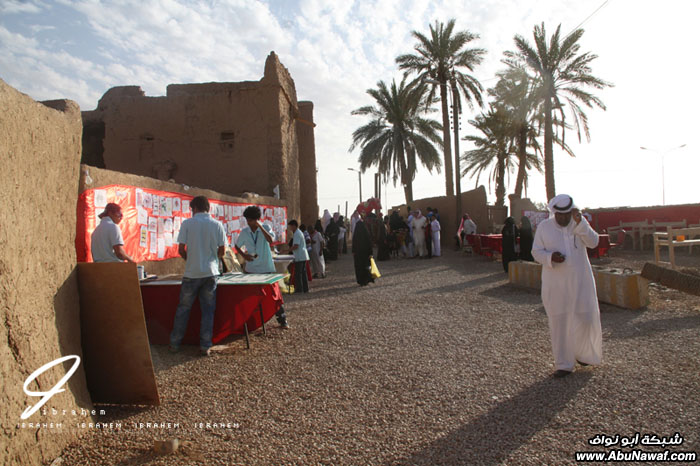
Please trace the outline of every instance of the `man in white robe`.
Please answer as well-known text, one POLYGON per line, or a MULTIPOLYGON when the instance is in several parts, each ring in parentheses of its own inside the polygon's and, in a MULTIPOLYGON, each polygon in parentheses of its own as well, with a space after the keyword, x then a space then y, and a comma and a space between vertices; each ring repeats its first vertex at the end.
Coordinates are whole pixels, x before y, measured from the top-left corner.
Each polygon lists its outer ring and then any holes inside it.
POLYGON ((420 210, 417 210, 414 217, 412 221, 412 231, 415 248, 415 252, 419 257, 423 257, 427 256, 427 248, 425 238, 425 228, 428 223, 426 217, 422 215, 420 210))
POLYGON ((309 232, 311 239, 311 248, 310 257, 312 268, 313 278, 326 278, 325 267, 325 260, 322 254, 323 249, 325 244, 325 240, 320 232, 315 230, 313 226, 309 226, 309 232))
POLYGON ((435 215, 430 223, 432 239, 433 248, 432 255, 437 257, 441 256, 441 248, 440 237, 441 227, 439 221, 435 215))
POLYGON ((575 206, 570 196, 563 194, 552 199, 549 204, 550 218, 538 225, 531 254, 542 266, 542 299, 548 318, 551 336, 552 349, 555 361, 554 377, 564 377, 572 372, 576 363, 583 365, 596 365, 602 362, 602 335, 598 302, 593 274, 586 248, 594 248, 598 242, 598 235, 575 206))

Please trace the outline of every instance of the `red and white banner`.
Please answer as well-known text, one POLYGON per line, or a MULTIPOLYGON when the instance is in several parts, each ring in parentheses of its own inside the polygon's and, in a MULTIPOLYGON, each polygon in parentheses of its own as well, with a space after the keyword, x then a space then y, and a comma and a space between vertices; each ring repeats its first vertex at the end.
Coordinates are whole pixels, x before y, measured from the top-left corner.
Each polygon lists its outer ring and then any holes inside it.
MULTIPOLYGON (((82 262, 92 262, 90 247, 92 233, 100 221, 98 217, 108 202, 121 205, 124 217, 119 224, 124 241, 126 252, 137 262, 162 260, 178 257, 177 235, 183 221, 191 216, 189 205, 194 196, 184 194, 122 185, 110 185, 103 187, 84 191, 79 197, 77 209, 77 232, 76 241, 77 261, 82 262)), ((223 224, 230 244, 234 244, 239 233, 247 224, 242 214, 244 209, 253 204, 233 203, 210 199, 210 214, 223 224)), ((270 225, 275 234, 276 244, 286 243, 287 215, 286 207, 258 204, 263 214, 261 221, 270 225)))

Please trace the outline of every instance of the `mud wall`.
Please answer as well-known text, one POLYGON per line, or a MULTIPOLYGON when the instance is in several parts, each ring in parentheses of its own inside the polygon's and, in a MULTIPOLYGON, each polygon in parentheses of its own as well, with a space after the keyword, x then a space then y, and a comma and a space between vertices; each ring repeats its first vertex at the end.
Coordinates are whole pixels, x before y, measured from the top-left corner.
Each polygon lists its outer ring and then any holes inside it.
MULTIPOLYGON (((454 197, 441 196, 436 197, 414 200, 411 205, 412 210, 420 209, 424 215, 427 213, 427 207, 438 209, 441 223, 441 242, 443 245, 450 246, 454 244, 454 240, 461 218, 455 219, 456 209, 454 197)), ((463 213, 468 213, 477 226, 477 232, 482 233, 491 232, 488 217, 486 190, 482 185, 477 188, 473 190, 462 193, 462 207, 463 213)), ((407 209, 405 205, 393 207, 392 209, 399 209, 402 216, 407 219, 407 209)))
POLYGON ((299 149, 299 173, 300 195, 300 207, 301 213, 300 223, 313 224, 319 217, 319 209, 317 199, 317 181, 313 113, 313 103, 307 101, 299 102, 300 117, 297 121, 296 126, 299 149))
MULTIPOLYGON (((86 165, 80 165, 80 173, 79 192, 81 193, 86 190, 98 188, 109 185, 118 184, 185 194, 193 196, 203 195, 210 199, 229 202, 283 206, 287 206, 286 201, 266 196, 251 196, 237 197, 219 193, 211 190, 192 187, 142 176, 124 173, 93 167, 86 165)), ((179 257, 160 261, 147 261, 139 264, 144 266, 147 273, 161 276, 171 274, 184 274, 185 261, 179 257)))
POLYGON ((608 227, 615 226, 619 226, 620 222, 633 222, 646 221, 650 224, 654 222, 677 222, 685 220, 687 225, 694 224, 700 224, 700 204, 685 204, 681 205, 659 206, 633 208, 627 207, 597 209, 585 210, 593 216, 592 226, 599 232, 604 232, 608 227))
MULTIPOLYGON (((0 81, 0 190, 0 280, 0 377, 4 399, 0 406, 1 443, 0 464, 41 464, 55 458, 65 446, 80 434, 76 422, 90 422, 90 417, 81 416, 81 408, 92 410, 82 365, 63 388, 67 390, 54 396, 44 405, 46 415, 40 410, 24 421, 19 418, 27 407, 35 405, 40 399, 26 396, 22 386, 30 374, 44 365, 63 356, 82 355, 79 322, 79 303, 74 242, 76 227, 75 207, 77 200, 82 127, 80 109, 74 101, 37 102, 0 81)), ((31 391, 49 391, 72 367, 72 362, 52 367, 28 386, 31 391)))
POLYGON ((290 218, 299 217, 300 211, 298 144, 295 123, 299 113, 294 82, 273 51, 267 58, 264 77, 259 81, 233 83, 169 84, 165 97, 147 97, 137 85, 113 88, 106 92, 96 110, 83 113, 86 129, 83 162, 116 171, 167 180, 192 186, 200 186, 234 196, 249 192, 271 197, 275 187, 279 185, 280 197, 288 201, 290 218))

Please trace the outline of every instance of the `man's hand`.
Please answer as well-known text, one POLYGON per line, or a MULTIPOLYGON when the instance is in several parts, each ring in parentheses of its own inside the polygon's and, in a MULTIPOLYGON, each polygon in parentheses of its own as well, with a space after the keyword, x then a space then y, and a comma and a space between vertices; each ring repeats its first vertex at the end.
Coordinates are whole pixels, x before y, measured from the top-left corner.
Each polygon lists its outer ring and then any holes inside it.
POLYGON ((559 252, 554 252, 551 257, 552 262, 557 263, 563 263, 565 260, 565 256, 559 252))
POLYGON ((252 255, 245 252, 240 252, 240 253, 247 262, 251 262, 255 260, 255 256, 252 255))
POLYGON ((572 217, 577 225, 581 222, 582 217, 581 213, 579 209, 573 209, 572 212, 572 217))

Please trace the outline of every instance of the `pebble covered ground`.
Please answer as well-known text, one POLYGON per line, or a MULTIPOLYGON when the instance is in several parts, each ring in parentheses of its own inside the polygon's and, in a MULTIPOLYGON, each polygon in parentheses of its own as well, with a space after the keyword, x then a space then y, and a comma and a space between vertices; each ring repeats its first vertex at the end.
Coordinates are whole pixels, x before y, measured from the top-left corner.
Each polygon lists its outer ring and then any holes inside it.
MULTIPOLYGON (((292 329, 283 331, 271 320, 267 336, 253 336, 250 351, 239 338, 210 358, 199 357, 194 346, 174 355, 162 346, 151 346, 162 405, 156 408, 104 407, 108 414, 95 420, 122 423, 121 430, 91 430, 63 452, 58 463, 65 465, 300 465, 575 464, 575 451, 611 451, 603 446, 590 446, 588 440, 599 434, 631 436, 636 433, 671 436, 679 432, 684 444, 666 448, 673 452, 700 451, 700 298, 655 286, 651 288, 651 305, 638 312, 601 304, 605 362, 599 367, 579 367, 571 376, 555 380, 547 320, 538 292, 510 286, 500 263, 447 250, 443 257, 429 260, 401 259, 378 263, 383 277, 363 289, 355 284, 350 254, 330 264, 328 278, 313 281, 309 295, 284 296, 292 329), (154 440, 177 439, 184 443, 174 454, 154 453, 154 440), (170 427, 140 427, 139 423, 169 423, 170 427)), ((649 253, 614 253, 598 262, 608 266, 641 268, 649 253)), ((648 451, 660 451, 659 447, 643 447, 648 451)))

